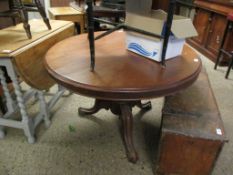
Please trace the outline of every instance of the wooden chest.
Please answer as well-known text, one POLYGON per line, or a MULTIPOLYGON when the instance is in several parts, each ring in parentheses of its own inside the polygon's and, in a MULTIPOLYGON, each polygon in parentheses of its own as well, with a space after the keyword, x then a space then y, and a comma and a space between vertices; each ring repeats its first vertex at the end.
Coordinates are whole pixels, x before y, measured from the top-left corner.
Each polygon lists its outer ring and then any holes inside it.
POLYGON ((172 96, 166 97, 163 112, 163 119, 161 129, 161 135, 159 157, 157 171, 159 174, 168 175, 205 175, 210 174, 220 152, 226 140, 223 124, 216 101, 208 80, 206 73, 202 71, 197 81, 189 88, 172 96))

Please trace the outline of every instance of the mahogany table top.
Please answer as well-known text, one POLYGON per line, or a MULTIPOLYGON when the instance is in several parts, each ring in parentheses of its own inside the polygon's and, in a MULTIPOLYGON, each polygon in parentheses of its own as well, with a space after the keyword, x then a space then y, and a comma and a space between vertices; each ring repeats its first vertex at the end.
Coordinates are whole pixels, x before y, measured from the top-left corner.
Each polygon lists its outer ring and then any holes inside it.
POLYGON ((196 80, 201 70, 202 64, 196 53, 186 45, 181 56, 166 61, 166 68, 164 68, 158 63, 138 55, 126 50, 125 41, 125 33, 121 31, 118 31, 114 33, 96 41, 96 65, 94 73, 90 71, 90 65, 89 44, 88 39, 86 34, 81 35, 69 38, 58 43, 51 48, 47 53, 45 59, 45 64, 46 68, 52 77, 59 83, 71 90, 79 94, 99 99, 119 101, 126 101, 148 99, 172 94, 189 86, 196 80))

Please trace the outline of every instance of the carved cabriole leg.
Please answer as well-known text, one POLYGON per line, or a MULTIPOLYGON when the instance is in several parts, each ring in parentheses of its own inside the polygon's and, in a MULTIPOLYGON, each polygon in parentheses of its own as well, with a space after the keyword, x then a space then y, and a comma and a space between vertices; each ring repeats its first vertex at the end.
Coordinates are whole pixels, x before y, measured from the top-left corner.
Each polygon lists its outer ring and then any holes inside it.
POLYGON ((133 129, 133 123, 132 108, 137 105, 140 109, 145 110, 150 110, 151 108, 151 102, 148 102, 144 104, 141 103, 141 101, 139 101, 123 102, 100 100, 96 99, 95 103, 93 107, 89 109, 85 108, 79 108, 79 114, 82 115, 91 115, 97 112, 101 109, 111 110, 112 114, 119 115, 122 123, 122 134, 123 140, 125 144, 125 147, 127 155, 129 161, 133 163, 136 163, 138 159, 138 155, 134 146, 133 141, 133 137, 132 133, 133 129))
POLYGON ((140 101, 138 102, 137 102, 136 106, 143 110, 150 110, 152 107, 151 102, 144 103, 144 104, 140 101))
POLYGON ((107 105, 108 104, 104 102, 106 101, 96 99, 93 107, 88 109, 89 108, 83 108, 81 107, 78 109, 79 115, 83 116, 87 115, 91 115, 97 113, 100 109, 105 108, 103 109, 108 109, 107 105))
POLYGON ((20 110, 20 113, 22 118, 22 122, 24 126, 24 128, 23 126, 24 132, 28 139, 28 142, 32 144, 33 143, 35 143, 34 131, 34 127, 33 120, 29 118, 27 112, 26 113, 26 108, 24 102, 23 97, 20 86, 19 85, 18 79, 13 67, 13 66, 10 62, 7 66, 7 71, 13 83, 14 88, 18 105, 20 110))
POLYGON ((125 144, 127 156, 129 161, 133 163, 136 163, 138 159, 138 155, 134 146, 133 141, 132 130, 133 132, 133 122, 132 111, 131 106, 130 108, 128 104, 120 104, 121 113, 120 117, 122 122, 123 136, 123 140, 125 144))
POLYGON ((46 127, 49 127, 51 125, 50 116, 49 118, 50 114, 49 115, 48 105, 46 103, 43 92, 41 91, 36 92, 38 93, 38 95, 40 103, 40 112, 43 116, 43 117, 46 127))

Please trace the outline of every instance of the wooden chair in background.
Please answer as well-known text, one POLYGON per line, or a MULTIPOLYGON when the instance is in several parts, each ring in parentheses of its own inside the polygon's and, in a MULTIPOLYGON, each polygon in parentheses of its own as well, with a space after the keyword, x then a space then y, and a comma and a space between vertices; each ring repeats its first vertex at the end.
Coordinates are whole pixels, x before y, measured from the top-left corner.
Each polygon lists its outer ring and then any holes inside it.
POLYGON ((39 12, 48 28, 50 31, 51 27, 50 24, 45 12, 44 8, 41 4, 39 0, 9 0, 9 10, 1 12, 0 13, 0 17, 8 17, 12 18, 14 25, 16 24, 16 18, 21 18, 19 19, 23 22, 23 26, 26 32, 28 38, 31 39, 32 37, 30 29, 30 26, 28 22, 28 12, 32 11, 37 12, 39 12))
POLYGON ((44 22, 49 30, 51 29, 51 26, 47 17, 45 10, 40 1, 41 0, 22 0, 24 5, 27 12, 39 12, 44 21, 44 22))

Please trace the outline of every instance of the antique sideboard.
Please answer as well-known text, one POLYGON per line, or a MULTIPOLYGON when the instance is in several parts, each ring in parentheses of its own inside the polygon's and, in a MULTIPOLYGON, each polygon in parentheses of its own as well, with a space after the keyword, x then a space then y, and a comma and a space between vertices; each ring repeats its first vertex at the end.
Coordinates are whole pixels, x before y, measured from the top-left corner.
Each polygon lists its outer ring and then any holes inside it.
MULTIPOLYGON (((197 0, 193 2, 196 7, 196 11, 194 19, 194 24, 197 30, 199 35, 196 37, 189 39, 188 42, 191 45, 206 56, 215 63, 217 56, 218 52, 223 36, 226 27, 227 21, 226 17, 228 13, 233 12, 233 2, 230 0, 197 0)), ((228 33, 227 39, 226 39, 224 48, 229 51, 233 49, 233 34, 232 29, 228 33)), ((223 65, 227 63, 228 62, 228 58, 223 58, 220 64, 223 65)))

